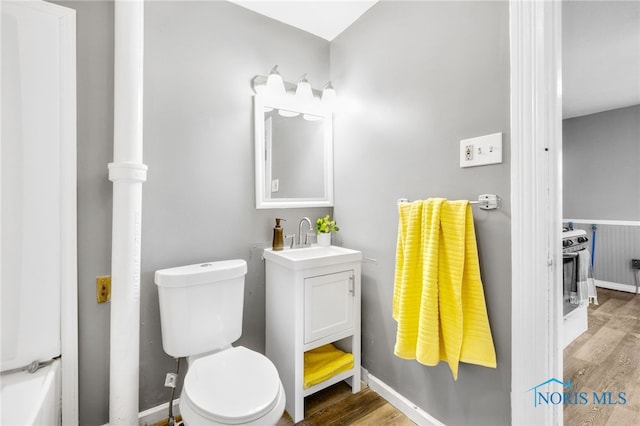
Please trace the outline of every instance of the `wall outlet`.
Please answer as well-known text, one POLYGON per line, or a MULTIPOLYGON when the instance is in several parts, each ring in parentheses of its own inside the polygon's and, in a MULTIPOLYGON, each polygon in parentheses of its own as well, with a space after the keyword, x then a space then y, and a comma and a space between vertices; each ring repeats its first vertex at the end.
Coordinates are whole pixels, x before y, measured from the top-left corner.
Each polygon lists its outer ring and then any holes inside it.
POLYGON ((465 148, 465 161, 471 161, 473 158, 473 145, 466 145, 465 148))
POLYGON ((460 147, 459 166, 462 168, 502 163, 502 132, 468 139, 460 140, 460 147))
POLYGON ((165 383, 165 387, 175 388, 177 383, 177 379, 178 377, 176 373, 168 373, 166 374, 165 383))
POLYGON ((640 269, 640 259, 632 259, 631 265, 632 269, 640 269))
POLYGON ((96 279, 96 287, 97 303, 104 303, 110 301, 111 291, 111 276, 97 276, 96 279))

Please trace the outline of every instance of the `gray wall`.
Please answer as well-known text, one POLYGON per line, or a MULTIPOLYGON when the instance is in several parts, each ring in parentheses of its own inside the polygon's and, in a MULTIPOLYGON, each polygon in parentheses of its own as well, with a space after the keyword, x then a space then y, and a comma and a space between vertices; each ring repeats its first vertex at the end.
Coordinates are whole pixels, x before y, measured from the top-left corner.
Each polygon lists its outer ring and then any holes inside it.
MULTIPOLYGON (((175 363, 162 349, 157 294, 152 274, 157 269, 210 260, 241 258, 248 260, 249 270, 246 279, 243 336, 238 343, 260 351, 264 351, 264 271, 259 249, 251 247, 270 243, 275 216, 286 218, 285 233, 297 232, 298 221, 303 215, 316 219, 332 209, 255 210, 253 160, 253 116, 251 80, 256 74, 266 75, 273 65, 279 64, 285 80, 294 81, 305 72, 316 89, 329 80, 329 43, 226 2, 146 2, 145 7, 145 94, 144 161, 149 167, 148 180, 143 187, 140 378, 140 411, 168 402, 169 390, 163 387, 165 373, 175 370, 175 363)), ((110 304, 96 304, 95 277, 110 273, 112 186, 107 177, 107 165, 113 158, 113 1, 55 2, 77 10, 78 152, 78 231, 80 399, 80 425, 100 425, 108 422, 110 304)))
POLYGON ((236 343, 264 352, 264 267, 259 249, 251 250, 252 245, 271 241, 275 216, 284 218, 285 235, 296 232, 301 216, 316 218, 331 211, 327 209, 255 210, 253 115, 251 80, 257 74, 266 75, 276 63, 285 80, 295 82, 305 71, 316 88, 329 79, 329 42, 266 18, 231 3, 230 2, 148 2, 145 6, 144 162, 149 166, 149 178, 143 189, 143 228, 141 320, 141 410, 167 400, 168 392, 163 386, 165 373, 174 367, 174 362, 162 351, 157 294, 152 274, 158 269, 205 261, 238 258, 246 259, 250 268, 246 277, 243 337, 236 343))
POLYGON ((575 118, 563 120, 563 214, 564 218, 584 219, 640 221, 640 105, 636 105, 575 118))
MULTIPOLYGON (((567 219, 576 219, 640 221, 640 105, 627 107, 569 119, 563 121, 563 216, 567 219)), ((596 279, 620 284, 635 285, 633 271, 630 266, 631 259, 640 257, 640 226, 597 225, 594 275, 596 279)), ((586 230, 590 238, 592 234, 590 224, 575 224, 574 228, 586 230)))
POLYGON ((509 30, 507 2, 379 2, 331 44, 331 71, 342 109, 335 116, 336 196, 335 216, 340 225, 343 245, 362 250, 367 260, 363 266, 363 366, 426 411, 447 424, 510 424, 511 334, 511 309, 509 119, 509 30), (497 353, 497 370, 461 363, 458 380, 454 381, 446 364, 429 367, 393 356, 396 324, 391 315, 397 224, 396 200, 403 197, 414 199, 441 197, 453 199, 473 199, 484 193, 497 193, 503 201, 499 210, 486 212, 473 207, 487 305, 497 353), (503 164, 463 169, 458 168, 459 140, 501 131, 505 133, 503 164))
MULTIPOLYGON (((510 358, 510 324, 508 14, 507 3, 386 2, 376 6, 331 45, 331 73, 345 109, 336 114, 336 215, 342 231, 337 236, 345 245, 362 249, 367 257, 377 259, 364 265, 363 350, 364 367, 447 424, 507 424, 509 420, 510 358), (474 209, 487 303, 498 355, 498 370, 462 365, 458 382, 453 382, 447 366, 427 367, 392 356, 395 328, 390 311, 396 231, 396 199, 430 197, 473 198, 482 193, 496 193, 504 199, 500 211, 485 212, 474 209), (458 139, 504 130, 506 164, 468 169, 457 168, 458 139)), ((148 181, 143 185, 140 410, 166 402, 170 393, 162 386, 165 373, 175 368, 175 362, 163 352, 153 270, 184 264, 237 257, 248 260, 243 336, 239 343, 261 351, 264 347, 264 276, 257 246, 269 240, 274 216, 286 217, 286 233, 293 233, 301 216, 320 217, 330 209, 297 209, 282 211, 258 211, 254 209, 253 132, 250 78, 265 73, 277 63, 286 80, 294 81, 305 71, 316 88, 329 79, 329 43, 226 2, 147 2, 145 38, 145 162, 149 167, 148 181)), ((78 42, 78 212, 80 359, 80 423, 87 426, 108 422, 109 340, 109 305, 95 303, 95 276, 110 273, 111 186, 105 166, 112 160, 113 90, 113 2, 59 2, 77 10, 78 42)))

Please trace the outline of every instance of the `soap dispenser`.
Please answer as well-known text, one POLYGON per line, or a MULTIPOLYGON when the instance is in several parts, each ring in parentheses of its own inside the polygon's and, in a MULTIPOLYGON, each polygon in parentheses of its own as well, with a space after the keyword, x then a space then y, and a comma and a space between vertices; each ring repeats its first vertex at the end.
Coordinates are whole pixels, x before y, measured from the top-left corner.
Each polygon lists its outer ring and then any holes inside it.
POLYGON ((276 218, 276 225, 273 230, 273 234, 272 249, 275 251, 279 251, 283 250, 284 246, 283 228, 280 225, 280 221, 286 219, 276 218))

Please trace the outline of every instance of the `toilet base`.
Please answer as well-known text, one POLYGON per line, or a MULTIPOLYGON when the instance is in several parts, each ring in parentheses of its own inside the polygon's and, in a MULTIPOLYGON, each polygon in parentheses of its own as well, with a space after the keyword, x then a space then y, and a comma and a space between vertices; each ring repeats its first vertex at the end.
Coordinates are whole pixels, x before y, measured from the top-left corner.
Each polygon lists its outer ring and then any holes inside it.
POLYGON ((182 419, 183 426, 199 426, 203 425, 212 426, 223 426, 233 424, 248 426, 267 426, 276 425, 281 418, 284 412, 286 399, 284 389, 281 382, 278 397, 278 401, 272 410, 263 416, 247 423, 222 423, 216 422, 202 416, 191 408, 190 402, 184 392, 181 394, 179 406, 182 419))

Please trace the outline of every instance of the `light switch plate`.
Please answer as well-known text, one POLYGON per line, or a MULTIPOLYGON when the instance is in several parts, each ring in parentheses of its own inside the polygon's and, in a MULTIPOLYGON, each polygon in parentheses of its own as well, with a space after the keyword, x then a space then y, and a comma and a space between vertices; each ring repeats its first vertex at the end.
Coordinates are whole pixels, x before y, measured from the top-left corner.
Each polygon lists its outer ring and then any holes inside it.
POLYGON ((463 140, 460 141, 460 168, 502 163, 502 132, 463 140))

